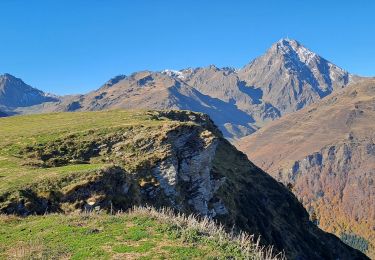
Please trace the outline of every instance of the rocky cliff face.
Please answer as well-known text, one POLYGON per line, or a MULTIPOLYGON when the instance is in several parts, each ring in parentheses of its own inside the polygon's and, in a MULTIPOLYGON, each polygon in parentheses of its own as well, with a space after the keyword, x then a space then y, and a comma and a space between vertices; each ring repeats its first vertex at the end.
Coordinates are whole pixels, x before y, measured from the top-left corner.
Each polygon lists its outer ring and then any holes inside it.
POLYGON ((341 237, 347 242, 360 248, 370 256, 374 255, 375 197, 374 174, 375 165, 374 146, 375 137, 373 133, 375 118, 375 85, 374 80, 365 80, 344 90, 305 109, 287 116, 267 126, 254 135, 243 139, 238 142, 238 147, 247 154, 250 159, 277 179, 290 187, 311 214, 315 215, 320 227, 341 237))
MULTIPOLYGON (((89 209, 125 210, 135 205, 152 205, 156 207, 170 207, 179 211, 215 218, 229 228, 233 227, 260 236, 262 243, 274 245, 277 250, 284 250, 289 258, 314 259, 357 259, 366 258, 361 253, 347 246, 334 236, 320 230, 309 219, 309 215, 291 192, 249 161, 244 154, 238 151, 227 141, 209 118, 205 115, 182 111, 156 112, 114 112, 52 114, 49 119, 50 125, 55 128, 57 122, 65 122, 65 116, 74 121, 80 118, 79 123, 69 127, 74 127, 75 131, 48 133, 49 140, 39 134, 45 132, 38 129, 39 137, 33 142, 27 141, 23 146, 21 140, 30 140, 27 134, 17 138, 18 142, 11 144, 5 142, 1 148, 2 154, 10 153, 18 157, 2 157, 2 161, 13 160, 13 165, 19 160, 23 175, 26 169, 35 171, 39 166, 44 169, 40 174, 50 173, 41 180, 5 189, 1 185, 0 210, 4 213, 29 214, 61 211, 66 212, 89 209), (82 172, 77 172, 70 166, 79 165, 94 165, 103 161, 106 166, 100 169, 82 172), (116 120, 111 127, 101 127, 98 123, 103 115, 106 119, 122 117, 124 113, 127 120, 116 120), (58 177, 54 172, 62 167, 65 173, 58 177), (143 118, 136 121, 132 118, 143 118)), ((32 123, 45 119, 46 115, 32 117, 32 123)), ((17 122, 15 117, 4 119, 12 121, 17 122)), ((38 123, 33 127, 41 127, 38 123)))

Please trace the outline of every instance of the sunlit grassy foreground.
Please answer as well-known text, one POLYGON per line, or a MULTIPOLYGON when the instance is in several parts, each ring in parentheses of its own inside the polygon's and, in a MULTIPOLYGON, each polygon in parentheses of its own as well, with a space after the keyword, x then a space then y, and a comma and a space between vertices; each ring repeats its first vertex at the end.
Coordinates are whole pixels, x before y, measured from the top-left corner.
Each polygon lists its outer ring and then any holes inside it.
POLYGON ((282 255, 273 256, 272 249, 261 247, 252 237, 245 234, 236 235, 225 232, 223 227, 206 218, 200 220, 194 216, 178 215, 169 210, 158 211, 152 208, 138 207, 128 212, 112 215, 96 212, 67 215, 53 214, 42 216, 31 216, 24 218, 4 215, 0 216, 0 259, 126 259, 259 259, 282 259, 282 255))

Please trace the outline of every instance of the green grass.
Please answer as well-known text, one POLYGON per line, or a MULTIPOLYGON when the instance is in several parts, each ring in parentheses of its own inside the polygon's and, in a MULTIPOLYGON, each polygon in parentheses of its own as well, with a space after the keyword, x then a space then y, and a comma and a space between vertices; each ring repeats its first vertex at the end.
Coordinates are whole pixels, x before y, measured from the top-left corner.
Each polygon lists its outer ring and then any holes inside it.
POLYGON ((11 216, 0 215, 0 259, 40 259, 44 257, 51 259, 55 258, 78 259, 110 259, 114 258, 149 259, 215 259, 242 258, 261 259, 266 256, 266 252, 257 247, 250 239, 240 239, 224 232, 222 228, 206 220, 200 221, 192 217, 186 217, 182 215, 174 215, 170 211, 159 212, 150 208, 138 208, 129 213, 111 215, 100 213, 65 215, 53 214, 42 216, 30 216, 26 218, 11 216))
POLYGON ((137 241, 148 238, 151 236, 147 228, 142 227, 138 225, 137 226, 131 227, 128 229, 124 237, 128 240, 137 241))
POLYGON ((2 138, 0 141, 0 146, 4 146, 7 144, 17 142, 23 142, 26 140, 30 140, 47 141, 65 133, 72 133, 84 131, 90 129, 98 129, 110 127, 136 125, 140 124, 150 126, 160 125, 164 121, 153 120, 151 115, 150 115, 144 111, 130 111, 110 111, 90 112, 62 113, 43 114, 11 117, 5 118, 1 118, 0 123, 1 126, 0 131, 2 138))
POLYGON ((119 245, 114 247, 113 250, 114 252, 119 253, 146 253, 152 251, 152 249, 156 247, 157 243, 149 241, 146 241, 141 243, 138 245, 134 246, 123 244, 125 245, 119 245))
POLYGON ((0 191, 0 212, 20 214, 42 214, 46 212, 70 212, 85 208, 90 198, 99 198, 102 205, 108 209, 112 203, 118 209, 127 209, 131 203, 137 203, 138 197, 133 191, 132 197, 126 196, 109 195, 114 189, 113 185, 119 184, 115 191, 121 192, 121 183, 129 183, 128 179, 132 178, 130 186, 138 185, 138 181, 144 185, 155 186, 159 185, 152 177, 151 170, 156 164, 170 155, 170 145, 168 135, 181 129, 203 131, 200 122, 191 121, 192 112, 186 111, 172 112, 144 111, 116 111, 107 111, 76 113, 58 113, 22 116, 18 116, 0 119, 0 191), (121 180, 107 174, 106 169, 120 166, 124 174, 121 180), (93 185, 97 185, 95 190, 87 190, 93 185), (105 202, 102 196, 106 196, 105 202))
POLYGON ((97 169, 103 166, 103 162, 97 161, 91 164, 72 165, 47 169, 25 165, 28 159, 19 154, 21 150, 29 145, 52 143, 57 140, 63 140, 72 135, 76 135, 78 140, 80 135, 84 135, 88 133, 109 132, 113 129, 130 128, 140 127, 147 128, 158 128, 162 125, 172 121, 167 119, 155 120, 151 113, 144 111, 99 111, 101 112, 79 113, 59 113, 35 115, 8 117, 0 119, 0 161, 0 193, 23 185, 33 181, 71 172, 77 172, 97 169))
POLYGON ((72 173, 81 173, 90 172, 99 169, 106 164, 95 163, 97 164, 86 164, 68 165, 54 168, 50 169, 46 168, 41 168, 23 167, 13 161, 5 161, 0 161, 0 192, 9 191, 20 188, 26 184, 37 183, 46 178, 50 178, 63 177, 72 173))
POLYGON ((177 122, 159 115, 158 112, 144 111, 102 111, 98 112, 72 113, 58 113, 0 118, 0 180, 0 209, 6 209, 10 203, 23 199, 18 195, 18 191, 33 188, 36 197, 40 197, 38 191, 46 191, 51 190, 55 187, 47 186, 54 183, 63 183, 59 189, 72 185, 65 180, 74 180, 71 175, 89 178, 99 170, 114 164, 119 165, 129 172, 134 172, 139 168, 146 169, 163 157, 163 149, 154 149, 150 151, 148 145, 156 140, 162 140, 163 130, 170 129, 182 124, 188 125, 192 122, 177 122), (114 155, 111 147, 105 148, 96 153, 94 148, 103 145, 107 145, 112 143, 121 143, 120 154, 114 155))

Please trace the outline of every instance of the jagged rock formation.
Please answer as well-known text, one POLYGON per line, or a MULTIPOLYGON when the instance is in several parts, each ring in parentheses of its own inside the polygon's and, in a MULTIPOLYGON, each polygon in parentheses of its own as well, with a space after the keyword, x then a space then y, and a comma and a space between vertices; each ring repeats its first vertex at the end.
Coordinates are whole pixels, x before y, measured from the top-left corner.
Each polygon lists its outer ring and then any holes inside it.
POLYGON ((57 101, 58 98, 47 94, 30 86, 26 84, 20 79, 13 76, 9 74, 0 75, 0 106, 3 110, 7 111, 11 111, 19 107, 27 107, 39 104, 46 102, 57 101))
POLYGON ((186 109, 209 114, 227 138, 234 139, 251 134, 268 122, 274 120, 287 113, 295 111, 315 102, 328 95, 333 91, 344 87, 358 78, 352 75, 307 49, 294 40, 282 39, 276 43, 263 55, 239 70, 231 68, 218 68, 213 65, 204 68, 184 69, 179 71, 169 70, 158 72, 145 71, 134 73, 130 76, 120 75, 106 82, 101 88, 85 95, 73 96, 60 98, 59 102, 45 103, 36 106, 25 108, 20 108, 15 112, 22 113, 32 113, 58 111, 90 111, 104 109, 128 108, 135 109, 143 108, 152 109, 186 109))
POLYGON ((272 123, 251 136, 243 138, 236 144, 245 154, 260 167, 285 184, 289 186, 310 212, 315 214, 319 222, 319 226, 344 238, 349 234, 362 238, 362 247, 370 256, 374 256, 375 234, 374 230, 375 222, 375 187, 374 182, 375 170, 375 137, 374 133, 375 111, 375 80, 369 78, 315 104, 272 123))
POLYGON ((152 205, 156 207, 167 206, 183 212, 209 216, 216 219, 230 228, 234 225, 238 229, 261 236, 262 243, 274 245, 277 250, 285 250, 287 257, 294 259, 365 259, 364 255, 341 242, 338 238, 319 229, 310 221, 307 212, 289 190, 258 168, 224 138, 208 116, 186 111, 150 111, 140 112, 113 111, 109 112, 63 113, 25 117, 20 122, 17 117, 3 118, 0 133, 4 138, 0 142, 1 160, 0 169, 5 175, 0 186, 0 211, 4 213, 29 214, 33 213, 42 214, 46 212, 67 212, 101 207, 99 208, 110 210, 127 209, 135 205, 152 205), (48 125, 38 123, 48 119, 48 125), (9 174, 3 168, 12 169, 9 174), (14 142, 7 142, 11 136, 14 142), (28 125, 27 132, 23 129, 28 125))

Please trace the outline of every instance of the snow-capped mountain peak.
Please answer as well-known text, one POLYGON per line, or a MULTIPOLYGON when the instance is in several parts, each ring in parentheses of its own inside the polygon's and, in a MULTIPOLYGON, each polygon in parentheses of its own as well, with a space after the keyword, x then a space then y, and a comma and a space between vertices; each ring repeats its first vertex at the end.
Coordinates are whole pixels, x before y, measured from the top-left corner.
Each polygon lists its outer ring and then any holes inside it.
POLYGON ((245 81, 248 85, 262 88, 263 92, 263 99, 271 100, 276 108, 283 112, 289 112, 298 110, 328 95, 336 89, 340 89, 344 86, 348 85, 351 79, 350 74, 302 45, 298 41, 290 39, 282 39, 272 45, 270 49, 263 55, 259 57, 247 65, 238 72, 241 79, 245 81))
POLYGON ((298 41, 285 38, 287 39, 282 39, 277 42, 274 47, 279 52, 285 55, 292 56, 297 56, 300 61, 306 64, 308 64, 315 58, 319 58, 319 56, 315 53, 310 50, 299 43, 298 41))

